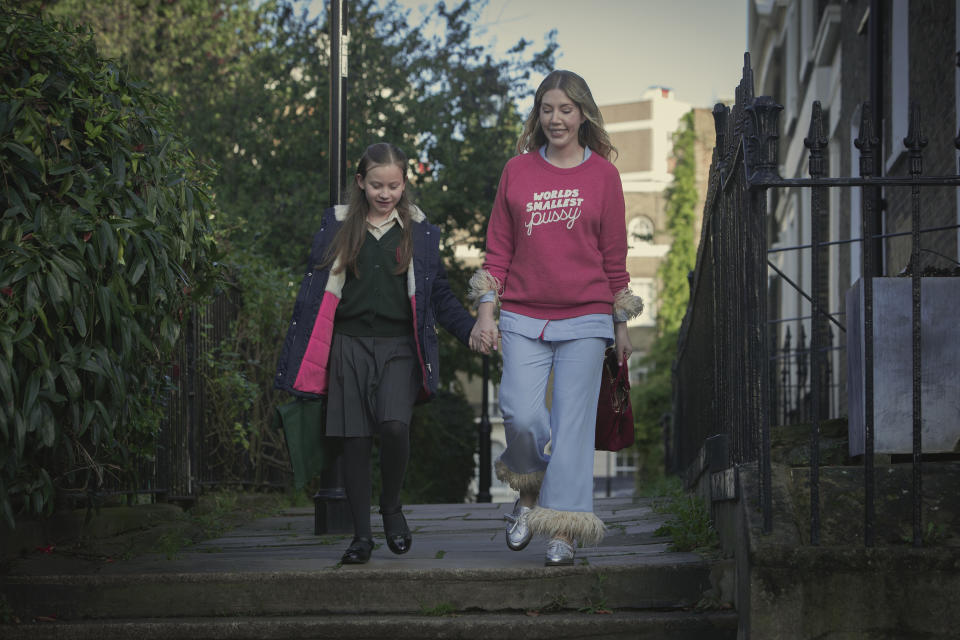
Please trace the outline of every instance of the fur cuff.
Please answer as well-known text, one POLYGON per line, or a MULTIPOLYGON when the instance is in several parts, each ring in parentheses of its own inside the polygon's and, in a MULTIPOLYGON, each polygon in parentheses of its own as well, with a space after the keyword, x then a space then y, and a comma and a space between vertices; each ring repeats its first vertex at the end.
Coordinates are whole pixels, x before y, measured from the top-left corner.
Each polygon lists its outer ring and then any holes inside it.
POLYGON ((643 299, 636 295, 626 286, 615 295, 613 306, 613 310, 614 320, 620 322, 625 321, 638 316, 642 313, 644 306, 643 299))
POLYGON ((479 304, 479 299, 489 292, 493 292, 495 297, 495 304, 499 305, 499 299, 503 286, 498 279, 485 269, 479 269, 470 277, 468 296, 475 306, 479 304))
POLYGON ((539 493, 540 488, 544 475, 542 471, 523 474, 514 472, 507 467, 499 458, 495 463, 496 478, 508 484, 513 490, 525 493, 539 493))
POLYGON ((534 534, 546 537, 553 537, 557 535, 565 535, 577 541, 584 546, 596 546, 602 541, 606 532, 606 527, 601 519, 591 512, 584 512, 562 511, 536 506, 530 513, 528 517, 528 523, 534 534))

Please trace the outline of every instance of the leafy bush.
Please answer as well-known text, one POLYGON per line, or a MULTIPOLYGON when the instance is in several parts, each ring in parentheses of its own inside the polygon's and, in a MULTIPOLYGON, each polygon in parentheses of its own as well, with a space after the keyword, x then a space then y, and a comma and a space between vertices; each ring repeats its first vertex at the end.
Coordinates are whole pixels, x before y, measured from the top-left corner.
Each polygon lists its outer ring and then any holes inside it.
MULTIPOLYGON (((86 22, 93 28, 100 50, 123 60, 127 68, 178 99, 179 121, 197 156, 216 162, 217 226, 220 245, 267 256, 271 264, 299 269, 329 196, 326 176, 329 67, 327 40, 329 14, 324 6, 311 18, 304 3, 290 0, 263 0, 164 2, 136 0, 18 0, 18 4, 46 15, 86 22)), ((349 169, 367 145, 382 138, 400 144, 412 159, 411 187, 417 186, 417 201, 449 241, 444 251, 452 288, 462 300, 471 271, 454 259, 454 241, 481 248, 500 170, 512 154, 522 118, 515 103, 532 95, 531 75, 552 70, 556 44, 551 34, 540 51, 522 39, 503 57, 476 43, 475 31, 482 0, 440 3, 420 19, 377 0, 356 0, 350 3, 350 86, 346 96, 348 122, 346 164, 349 169)), ((218 423, 232 444, 217 450, 217 465, 236 459, 245 437, 255 452, 256 407, 273 401, 270 383, 259 385, 248 368, 246 351, 235 343, 223 351, 237 356, 213 362, 223 370, 211 372, 226 399, 230 384, 241 390, 249 383, 264 393, 248 409, 218 423)), ((457 373, 479 373, 480 357, 466 357, 466 348, 441 331, 441 384, 455 383, 457 373)), ((207 465, 210 441, 202 446, 207 465)))
POLYGON ((290 397, 273 389, 275 369, 291 313, 299 279, 283 268, 271 265, 267 259, 237 250, 226 267, 229 283, 223 297, 231 299, 237 313, 223 336, 210 323, 202 322, 203 344, 210 345, 199 354, 202 360, 200 371, 203 383, 204 464, 210 477, 226 480, 245 480, 257 483, 282 481, 289 472, 289 463, 282 435, 272 427, 274 407, 290 397))
POLYGON ((659 536, 667 536, 671 539, 667 548, 671 551, 695 551, 703 553, 715 551, 720 543, 711 519, 709 508, 702 499, 695 495, 680 493, 654 503, 654 510, 659 513, 666 513, 670 516, 665 523, 653 533, 659 536))
POLYGON ((667 229, 672 237, 671 247, 658 269, 660 284, 658 296, 657 335, 642 363, 647 371, 642 382, 631 389, 637 431, 636 454, 641 463, 637 478, 638 486, 656 481, 669 461, 665 460, 662 420, 664 416, 672 412, 672 364, 676 356, 679 330, 688 305, 689 295, 688 275, 696 266, 695 224, 697 199, 695 153, 697 133, 694 129, 693 111, 689 111, 682 118, 678 129, 673 135, 674 181, 666 192, 667 229))
MULTIPOLYGON (((467 399, 461 394, 441 389, 433 400, 415 407, 410 427, 410 459, 400 500, 405 504, 458 503, 464 501, 475 470, 474 454, 477 444, 477 430, 474 420, 474 414, 467 399)), ((373 505, 378 503, 381 484, 379 465, 379 454, 376 450, 373 455, 373 505)))
POLYGON ((167 356, 178 336, 184 308, 212 278, 214 245, 207 223, 213 209, 207 186, 210 175, 175 136, 169 104, 133 81, 113 62, 100 58, 90 33, 0 8, 0 163, 4 178, 0 190, 0 503, 5 519, 12 524, 15 508, 38 515, 52 511, 56 490, 87 491, 98 488, 109 474, 122 486, 131 476, 140 455, 150 455, 149 445, 161 420, 167 356))
POLYGON ((404 499, 406 503, 454 503, 463 501, 475 471, 474 453, 477 446, 477 430, 472 409, 463 394, 440 390, 431 402, 416 407, 411 424, 411 458, 404 489, 404 499))

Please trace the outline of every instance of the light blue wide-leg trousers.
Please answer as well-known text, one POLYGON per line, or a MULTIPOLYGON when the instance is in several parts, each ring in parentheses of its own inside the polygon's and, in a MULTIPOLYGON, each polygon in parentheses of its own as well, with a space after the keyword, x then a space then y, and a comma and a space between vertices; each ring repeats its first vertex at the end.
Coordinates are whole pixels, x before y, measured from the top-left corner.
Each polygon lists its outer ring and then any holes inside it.
POLYGON ((503 367, 500 396, 507 445, 497 464, 498 476, 517 490, 530 491, 539 487, 538 505, 530 515, 530 525, 534 532, 550 536, 562 534, 577 538, 586 544, 596 544, 603 536, 603 524, 593 513, 593 469, 596 414, 604 351, 608 342, 605 338, 581 338, 554 342, 528 338, 506 330, 502 333, 503 367), (547 409, 545 398, 551 370, 553 374, 551 409, 547 409), (549 441, 550 453, 544 451, 549 441))

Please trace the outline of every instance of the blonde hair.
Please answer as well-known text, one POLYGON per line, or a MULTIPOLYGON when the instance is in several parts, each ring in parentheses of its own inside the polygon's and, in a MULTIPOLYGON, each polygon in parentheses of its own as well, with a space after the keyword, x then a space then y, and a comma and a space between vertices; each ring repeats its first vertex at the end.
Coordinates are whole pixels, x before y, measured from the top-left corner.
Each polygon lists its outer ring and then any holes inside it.
POLYGON ((553 89, 560 89, 578 106, 585 118, 578 132, 578 143, 610 161, 618 154, 605 129, 600 111, 585 80, 575 73, 565 70, 554 70, 543 80, 536 91, 534 105, 525 123, 517 145, 517 153, 533 152, 548 143, 540 123, 539 116, 544 94, 553 89))
MULTIPOLYGON (((334 272, 338 273, 346 269, 353 273, 355 277, 359 277, 358 257, 362 246, 366 238, 366 219, 369 209, 367 198, 356 179, 350 181, 348 188, 348 209, 343 223, 332 242, 321 266, 328 267, 339 258, 339 265, 334 272)), ((389 143, 384 142, 371 145, 364 151, 358 163, 356 175, 364 179, 369 170, 378 166, 393 165, 400 169, 405 186, 407 182, 407 157, 399 148, 389 143)), ((407 270, 412 254, 412 226, 410 218, 411 202, 408 196, 408 189, 404 188, 396 207, 401 223, 403 235, 399 246, 398 265, 393 273, 400 274, 407 270)))

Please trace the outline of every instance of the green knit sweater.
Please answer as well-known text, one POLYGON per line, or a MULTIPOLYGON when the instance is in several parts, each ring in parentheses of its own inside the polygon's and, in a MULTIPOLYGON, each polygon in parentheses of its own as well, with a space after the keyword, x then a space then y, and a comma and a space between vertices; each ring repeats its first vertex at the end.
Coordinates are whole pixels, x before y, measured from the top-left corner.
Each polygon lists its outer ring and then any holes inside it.
POLYGON ((368 232, 358 258, 359 279, 348 271, 335 317, 335 331, 352 336, 394 337, 411 334, 413 329, 412 309, 407 294, 407 273, 396 275, 393 272, 397 265, 397 252, 402 236, 402 227, 395 225, 378 240, 368 232))

